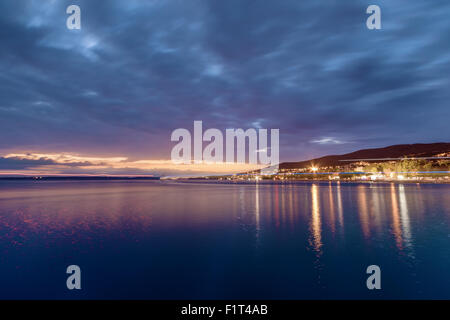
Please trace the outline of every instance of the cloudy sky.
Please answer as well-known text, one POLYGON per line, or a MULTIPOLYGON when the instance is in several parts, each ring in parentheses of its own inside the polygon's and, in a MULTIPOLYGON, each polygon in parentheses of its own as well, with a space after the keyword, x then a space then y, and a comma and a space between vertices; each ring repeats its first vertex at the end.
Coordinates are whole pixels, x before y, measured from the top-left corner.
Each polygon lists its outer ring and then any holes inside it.
MULTIPOLYGON (((449 119, 450 115, 450 1, 397 0, 393 1, 231 0, 78 1, 52 0, 3 0, 0 4, 0 174, 174 174, 178 172, 199 172, 205 168, 172 167, 170 152, 175 143, 170 141, 171 132, 178 127, 192 130, 194 120, 202 120, 204 128, 280 128, 280 157, 282 161, 302 160, 322 155, 348 152, 358 149, 404 143, 450 141, 449 119), (382 14, 382 30, 368 30, 366 26, 368 4, 379 4, 382 14), (73 3, 81 7, 81 30, 68 30, 66 8, 73 3)), ((221 168, 212 167, 207 170, 222 172, 221 168)))

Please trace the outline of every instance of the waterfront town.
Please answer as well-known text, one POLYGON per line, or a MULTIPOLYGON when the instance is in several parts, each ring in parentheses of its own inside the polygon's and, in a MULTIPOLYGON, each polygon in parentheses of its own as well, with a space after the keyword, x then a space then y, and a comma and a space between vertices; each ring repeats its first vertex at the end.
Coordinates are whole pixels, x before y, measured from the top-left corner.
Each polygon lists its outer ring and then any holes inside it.
POLYGON ((281 163, 276 170, 255 170, 255 171, 225 176, 211 176, 207 179, 237 181, 282 180, 296 180, 361 181, 402 181, 438 183, 450 183, 450 151, 416 156, 388 157, 368 158, 364 159, 358 158, 350 158, 346 155, 340 156, 330 156, 312 160, 293 163, 281 163))

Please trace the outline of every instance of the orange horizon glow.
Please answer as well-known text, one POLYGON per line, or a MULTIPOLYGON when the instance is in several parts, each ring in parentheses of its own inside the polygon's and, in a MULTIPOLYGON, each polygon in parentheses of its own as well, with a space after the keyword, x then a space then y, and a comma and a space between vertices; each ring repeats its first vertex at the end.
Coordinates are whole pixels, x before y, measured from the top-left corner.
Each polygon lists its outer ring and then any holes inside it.
POLYGON ((171 176, 181 175, 182 176, 200 174, 231 174, 254 170, 261 169, 264 165, 241 163, 207 163, 209 162, 186 164, 177 164, 165 159, 143 159, 130 161, 128 157, 121 156, 113 157, 100 157, 88 156, 72 153, 11 153, 1 156, 6 159, 10 159, 42 161, 50 161, 50 164, 37 165, 24 169, 14 169, 0 170, 0 176, 10 175, 23 176, 122 176, 126 177, 133 176, 158 176, 159 174, 151 171, 169 172, 171 176), (130 173, 122 172, 124 171, 130 171, 130 173))

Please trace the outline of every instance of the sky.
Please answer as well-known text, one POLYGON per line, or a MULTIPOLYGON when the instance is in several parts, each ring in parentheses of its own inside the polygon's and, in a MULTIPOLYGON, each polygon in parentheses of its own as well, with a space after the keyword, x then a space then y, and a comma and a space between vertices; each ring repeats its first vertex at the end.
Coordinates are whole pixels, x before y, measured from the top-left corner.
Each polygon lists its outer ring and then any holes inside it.
POLYGON ((450 2, 446 0, 347 1, 235 0, 72 1, 56 0, 5 0, 0 2, 0 175, 103 174, 130 175, 172 175, 240 171, 246 165, 174 165, 169 158, 175 143, 169 139, 174 129, 185 128, 192 131, 194 120, 202 120, 204 128, 280 129, 280 161, 298 161, 324 155, 345 153, 360 149, 407 143, 449 142, 450 94, 450 2), (381 7, 381 30, 368 30, 366 9, 371 3, 381 7), (68 30, 66 8, 73 3, 81 8, 81 30, 68 30))

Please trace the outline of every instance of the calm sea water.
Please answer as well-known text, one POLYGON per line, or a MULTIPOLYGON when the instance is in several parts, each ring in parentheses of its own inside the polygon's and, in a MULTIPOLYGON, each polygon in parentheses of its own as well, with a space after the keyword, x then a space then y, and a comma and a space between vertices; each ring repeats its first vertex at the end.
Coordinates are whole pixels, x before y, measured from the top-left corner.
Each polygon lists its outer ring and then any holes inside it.
POLYGON ((220 184, 153 181, 4 181, 0 183, 0 299, 77 299, 81 298, 136 299, 261 299, 396 298, 405 299, 416 298, 450 299, 450 185, 327 183, 267 184, 220 184), (72 264, 80 265, 82 272, 82 291, 66 289, 66 267, 72 264), (366 287, 366 268, 373 263, 381 267, 381 290, 369 291, 366 287))

